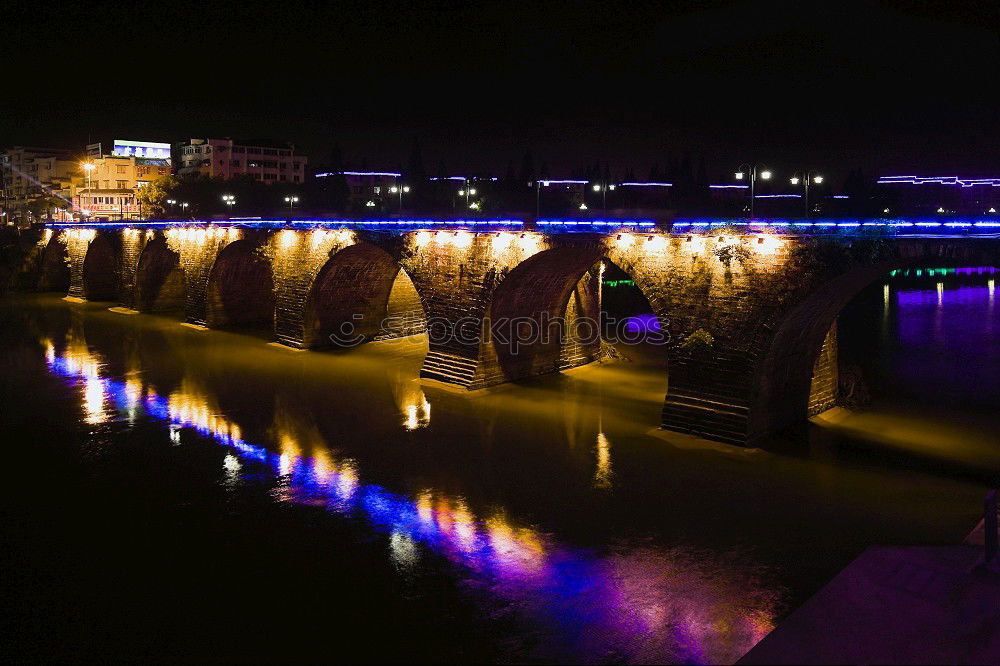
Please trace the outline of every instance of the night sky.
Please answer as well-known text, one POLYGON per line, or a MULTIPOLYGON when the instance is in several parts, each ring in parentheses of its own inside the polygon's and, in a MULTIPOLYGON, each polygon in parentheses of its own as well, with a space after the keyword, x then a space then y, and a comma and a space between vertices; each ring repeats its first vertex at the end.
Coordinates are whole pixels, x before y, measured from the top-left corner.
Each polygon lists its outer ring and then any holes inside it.
POLYGON ((503 171, 529 148, 554 177, 599 159, 644 176, 651 165, 688 151, 718 176, 751 159, 784 171, 813 167, 836 175, 858 166, 871 172, 1000 176, 1000 3, 850 2, 772 2, 578 3, 534 5, 451 3, 171 3, 155 8, 142 3, 79 3, 76 7, 15 1, 2 20, 3 101, 0 105, 0 143, 77 148, 93 137, 172 141, 187 137, 222 136, 293 141, 319 164, 338 143, 346 159, 376 168, 404 164, 417 136, 430 172, 443 161, 448 172, 503 171))

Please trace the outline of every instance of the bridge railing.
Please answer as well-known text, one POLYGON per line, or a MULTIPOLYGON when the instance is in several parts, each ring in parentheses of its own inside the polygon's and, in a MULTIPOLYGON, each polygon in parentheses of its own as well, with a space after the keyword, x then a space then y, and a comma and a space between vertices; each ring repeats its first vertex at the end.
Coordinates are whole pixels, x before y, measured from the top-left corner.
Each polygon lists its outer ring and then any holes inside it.
POLYGON ((327 218, 279 219, 239 218, 204 220, 162 220, 48 223, 47 228, 149 228, 221 226, 266 229, 348 229, 399 232, 424 230, 511 231, 533 230, 549 233, 604 233, 665 231, 676 234, 711 234, 721 228, 738 230, 750 234, 766 233, 780 235, 944 236, 1000 236, 1000 217, 977 218, 882 218, 860 219, 852 218, 808 219, 686 218, 664 221, 650 219, 608 218, 550 219, 526 220, 510 218, 448 219, 345 219, 327 218))

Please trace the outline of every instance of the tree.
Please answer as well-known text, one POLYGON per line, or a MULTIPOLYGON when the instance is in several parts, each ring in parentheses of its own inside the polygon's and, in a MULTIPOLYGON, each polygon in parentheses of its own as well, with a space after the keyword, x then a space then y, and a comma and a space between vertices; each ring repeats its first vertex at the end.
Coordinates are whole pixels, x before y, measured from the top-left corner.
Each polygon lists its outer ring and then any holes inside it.
POLYGON ((136 199, 143 216, 147 218, 161 216, 167 211, 167 199, 172 197, 180 184, 178 179, 172 176, 163 176, 152 181, 148 184, 139 188, 136 195, 136 199))
POLYGON ((535 171, 533 154, 529 148, 525 153, 522 159, 521 168, 519 174, 522 183, 531 184, 535 179, 535 171))
POLYGON ((427 176, 419 140, 414 138, 409 160, 404 175, 411 185, 416 185, 426 180, 427 176))
POLYGON ((54 210, 70 208, 70 204, 60 197, 48 195, 39 197, 28 203, 27 210, 36 221, 52 217, 54 210))

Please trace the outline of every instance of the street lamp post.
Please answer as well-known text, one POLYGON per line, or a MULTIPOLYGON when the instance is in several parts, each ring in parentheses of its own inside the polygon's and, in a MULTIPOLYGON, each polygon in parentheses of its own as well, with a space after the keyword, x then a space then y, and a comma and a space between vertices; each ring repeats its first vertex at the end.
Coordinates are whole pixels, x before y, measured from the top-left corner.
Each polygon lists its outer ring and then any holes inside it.
POLYGON ((236 197, 230 194, 222 195, 222 199, 229 208, 229 215, 231 218, 231 213, 236 202, 236 197))
POLYGON ((743 180, 748 174, 749 178, 750 196, 749 216, 753 219, 754 213, 755 185, 759 174, 759 178, 763 180, 770 180, 773 172, 756 164, 743 164, 735 174, 736 180, 743 180))
POLYGON ((459 190, 458 194, 465 197, 465 208, 469 209, 474 207, 470 204, 470 196, 474 196, 477 192, 475 188, 470 186, 468 177, 464 177, 465 185, 463 189, 459 190))
POLYGON ((821 184, 825 178, 821 175, 808 171, 802 176, 795 174, 790 180, 791 185, 798 185, 801 181, 804 186, 805 209, 807 218, 811 217, 811 210, 809 202, 809 197, 810 183, 821 184))
POLYGON ((300 200, 297 196, 284 196, 284 201, 289 204, 289 212, 291 216, 295 204, 300 200))
POLYGON ((540 189, 543 185, 547 187, 549 183, 549 181, 536 180, 536 216, 535 214, 536 221, 540 214, 540 189))
POLYGON ((593 192, 602 192, 602 214, 606 214, 607 210, 606 202, 607 192, 615 190, 615 185, 604 182, 597 184, 592 185, 593 192))
MULTIPOLYGON (((87 194, 88 198, 93 199, 91 191, 92 187, 91 174, 96 167, 93 163, 82 163, 82 167, 86 173, 87 181, 87 194)), ((84 215, 89 217, 89 209, 83 209, 84 215)))
POLYGON ((398 194, 398 208, 401 213, 402 210, 402 201, 404 193, 409 193, 410 189, 409 185, 404 185, 400 186, 392 186, 389 192, 398 194))

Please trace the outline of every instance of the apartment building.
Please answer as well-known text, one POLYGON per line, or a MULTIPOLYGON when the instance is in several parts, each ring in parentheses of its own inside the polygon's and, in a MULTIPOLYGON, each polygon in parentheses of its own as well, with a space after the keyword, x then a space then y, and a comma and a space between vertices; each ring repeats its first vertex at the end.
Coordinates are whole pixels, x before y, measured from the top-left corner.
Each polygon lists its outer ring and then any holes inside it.
POLYGON ((227 139, 192 139, 175 144, 178 166, 178 175, 200 174, 205 176, 227 179, 242 176, 247 176, 265 184, 288 183, 300 184, 304 182, 307 157, 296 153, 293 144, 275 144, 227 139))
POLYGON ((37 207, 33 213, 31 204, 40 199, 61 199, 69 204, 71 194, 71 181, 78 164, 67 150, 20 146, 15 146, 0 154, 0 220, 5 224, 26 224, 43 220, 50 215, 59 220, 66 216, 59 207, 54 206, 40 216, 37 207))

